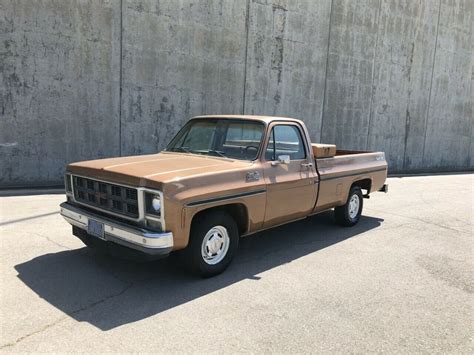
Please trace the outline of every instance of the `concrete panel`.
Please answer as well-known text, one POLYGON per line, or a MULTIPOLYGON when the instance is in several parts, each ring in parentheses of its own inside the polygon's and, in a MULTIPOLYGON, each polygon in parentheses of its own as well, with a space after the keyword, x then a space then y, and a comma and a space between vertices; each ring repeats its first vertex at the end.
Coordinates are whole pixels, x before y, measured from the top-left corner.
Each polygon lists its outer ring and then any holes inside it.
POLYGON ((325 143, 336 143, 340 148, 349 149, 365 149, 367 142, 367 136, 372 90, 373 66, 378 25, 377 23, 380 5, 380 0, 366 0, 362 1, 342 0, 333 0, 330 22, 330 30, 328 66, 326 81, 326 89, 323 118, 321 133, 321 141, 325 143))
POLYGON ((123 65, 122 124, 122 154, 126 155, 154 152, 161 150, 186 120, 194 115, 222 113, 237 114, 242 112, 246 41, 246 19, 247 3, 243 1, 209 1, 196 4, 185 1, 139 1, 125 0, 123 11, 123 65))
POLYGON ((245 114, 260 114, 295 117, 303 120, 309 129, 313 140, 319 140, 324 93, 325 74, 326 70, 330 7, 331 3, 329 0, 315 2, 310 0, 298 1, 250 1, 250 7, 245 97, 245 114))
POLYGON ((433 74, 429 111, 425 135, 423 162, 423 169, 454 169, 467 168, 471 165, 470 156, 472 133, 472 104, 471 77, 473 68, 472 55, 473 45, 472 30, 472 17, 474 4, 473 0, 463 0, 449 1, 441 0, 439 26, 433 74))
POLYGON ((54 184, 61 183, 65 165, 69 162, 118 154, 119 76, 119 3, 115 1, 55 1, 1 0, 0 5, 0 186, 54 184))
POLYGON ((377 41, 375 45, 373 89, 367 140, 367 149, 385 151, 392 172, 407 169, 419 169, 422 165, 422 146, 427 116, 437 28, 439 8, 439 1, 434 1, 415 2, 410 0, 398 1, 383 0, 381 4, 378 25, 377 41))

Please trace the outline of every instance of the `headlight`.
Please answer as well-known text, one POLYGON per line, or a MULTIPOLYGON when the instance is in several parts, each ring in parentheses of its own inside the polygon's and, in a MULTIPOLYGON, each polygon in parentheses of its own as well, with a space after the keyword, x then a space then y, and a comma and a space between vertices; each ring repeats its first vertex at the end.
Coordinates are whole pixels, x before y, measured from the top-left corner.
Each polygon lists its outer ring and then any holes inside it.
POLYGON ((146 204, 146 213, 149 214, 159 216, 161 215, 162 203, 160 195, 158 194, 149 193, 147 192, 145 196, 146 204))
POLYGON ((152 200, 152 208, 155 212, 159 213, 161 210, 161 201, 159 197, 155 196, 152 200))

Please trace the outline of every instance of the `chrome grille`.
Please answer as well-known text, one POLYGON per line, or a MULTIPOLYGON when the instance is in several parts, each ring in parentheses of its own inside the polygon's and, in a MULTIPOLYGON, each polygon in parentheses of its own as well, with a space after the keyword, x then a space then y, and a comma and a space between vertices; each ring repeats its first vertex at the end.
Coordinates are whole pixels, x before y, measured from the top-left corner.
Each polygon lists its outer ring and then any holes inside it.
POLYGON ((74 196, 76 201, 105 211, 110 211, 125 216, 133 218, 139 218, 138 205, 138 197, 137 190, 135 189, 113 184, 82 177, 73 176, 73 184, 74 196))

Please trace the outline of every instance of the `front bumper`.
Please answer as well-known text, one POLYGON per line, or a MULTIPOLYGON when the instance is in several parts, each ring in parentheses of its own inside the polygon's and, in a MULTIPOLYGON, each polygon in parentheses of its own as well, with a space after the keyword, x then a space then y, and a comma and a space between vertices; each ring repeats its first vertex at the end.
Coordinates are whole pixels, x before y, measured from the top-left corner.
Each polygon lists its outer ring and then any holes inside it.
POLYGON ((146 260, 154 259, 168 255, 172 251, 173 245, 173 236, 172 232, 156 232, 118 222, 100 215, 89 212, 65 202, 60 205, 60 212, 64 219, 72 225, 74 234, 87 244, 125 252, 119 254, 126 254, 127 249, 131 249, 134 251, 129 255, 134 259, 141 256, 146 260), (89 218, 104 224, 104 234, 103 239, 87 234, 89 218), (115 247, 120 245, 122 248, 115 247))

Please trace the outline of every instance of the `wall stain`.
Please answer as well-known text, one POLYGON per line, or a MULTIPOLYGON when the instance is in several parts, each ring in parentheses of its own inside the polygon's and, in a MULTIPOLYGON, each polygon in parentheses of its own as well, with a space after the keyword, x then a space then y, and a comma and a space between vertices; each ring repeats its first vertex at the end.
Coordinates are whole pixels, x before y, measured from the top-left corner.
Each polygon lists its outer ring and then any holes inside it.
POLYGON ((283 65, 283 55, 284 49, 283 42, 283 38, 277 36, 274 40, 274 49, 272 53, 272 64, 271 69, 277 71, 277 83, 280 84, 282 79, 281 80, 282 75, 283 65))
POLYGON ((280 84, 282 80, 282 76, 284 57, 284 36, 286 24, 286 9, 280 6, 274 5, 272 6, 273 14, 272 18, 273 38, 273 47, 271 65, 271 69, 277 71, 277 84, 280 84))
POLYGON ((129 110, 130 112, 129 117, 132 121, 136 121, 137 119, 141 118, 143 114, 142 105, 142 98, 141 94, 143 90, 140 86, 135 89, 134 95, 130 95, 130 101, 129 110))
POLYGON ((265 57, 264 48, 264 44, 265 38, 260 34, 256 34, 255 38, 254 49, 254 58, 257 70, 263 66, 265 57))
POLYGON ((407 74, 408 86, 407 103, 405 121, 404 145, 403 148, 403 159, 402 164, 404 169, 409 165, 411 161, 407 158, 406 154, 408 141, 411 127, 411 123, 410 108, 412 91, 411 82, 411 76, 413 64, 414 55, 415 47, 414 41, 411 45, 411 49, 409 57, 408 67, 407 74))
POLYGON ((156 140, 156 152, 164 148, 168 142, 167 140, 169 135, 170 130, 172 132, 173 128, 176 118, 175 106, 172 102, 170 105, 168 97, 163 96, 159 105, 159 110, 156 110, 153 114, 155 121, 155 130, 153 136, 156 140))

